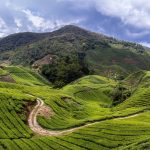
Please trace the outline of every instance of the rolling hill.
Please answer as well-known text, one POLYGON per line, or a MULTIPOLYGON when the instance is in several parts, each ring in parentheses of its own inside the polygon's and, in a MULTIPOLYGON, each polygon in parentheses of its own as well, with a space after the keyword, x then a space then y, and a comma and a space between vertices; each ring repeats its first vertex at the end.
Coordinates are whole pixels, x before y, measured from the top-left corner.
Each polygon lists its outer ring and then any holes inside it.
POLYGON ((122 41, 86 30, 75 26, 70 25, 49 33, 19 33, 0 39, 0 132, 0 150, 111 150, 149 150, 150 148, 150 57, 150 53, 145 48, 138 44, 122 41))
POLYGON ((150 148, 150 126, 149 119, 150 109, 149 105, 150 97, 150 75, 149 71, 141 71, 130 75, 119 83, 119 82, 102 76, 94 75, 85 76, 67 85, 60 89, 54 89, 51 84, 50 84, 38 74, 27 68, 17 66, 8 66, 0 68, 0 77, 8 76, 13 79, 13 83, 11 80, 7 81, 1 79, 0 84, 0 119, 1 117, 0 126, 0 149, 17 150, 23 149, 32 150, 32 149, 55 150, 59 149, 62 150, 101 150, 118 149, 122 150, 127 149, 137 149, 141 150, 150 148), (126 90, 132 91, 131 95, 116 105, 113 105, 115 92, 120 89, 122 90, 121 94, 124 95, 126 90), (120 83, 123 88, 117 88, 120 83))

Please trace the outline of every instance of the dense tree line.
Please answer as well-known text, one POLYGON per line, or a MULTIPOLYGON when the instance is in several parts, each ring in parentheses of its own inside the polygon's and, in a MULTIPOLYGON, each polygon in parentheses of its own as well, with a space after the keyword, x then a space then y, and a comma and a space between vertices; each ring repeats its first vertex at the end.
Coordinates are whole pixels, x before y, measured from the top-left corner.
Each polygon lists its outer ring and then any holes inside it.
POLYGON ((87 66, 82 62, 81 64, 80 61, 75 57, 65 56, 61 56, 63 57, 59 58, 59 61, 55 62, 51 63, 53 64, 44 65, 41 70, 42 74, 47 77, 49 81, 50 81, 57 87, 61 87, 85 75, 88 75, 90 72, 87 66))
POLYGON ((114 106, 120 104, 121 103, 130 97, 132 93, 131 94, 131 90, 126 87, 121 84, 123 83, 118 83, 118 84, 111 93, 111 96, 113 100, 113 104, 114 106))

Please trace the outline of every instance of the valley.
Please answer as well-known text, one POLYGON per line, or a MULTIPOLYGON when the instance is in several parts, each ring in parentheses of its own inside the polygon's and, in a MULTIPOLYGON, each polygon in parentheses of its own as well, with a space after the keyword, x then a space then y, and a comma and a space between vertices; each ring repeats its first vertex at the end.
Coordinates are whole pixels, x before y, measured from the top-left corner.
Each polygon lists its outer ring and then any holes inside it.
POLYGON ((17 33, 0 39, 0 132, 0 150, 111 150, 136 150, 145 150, 150 148, 150 57, 150 52, 144 47, 138 44, 129 42, 121 41, 115 39, 101 34, 91 32, 76 26, 70 25, 55 31, 47 33, 17 33))
POLYGON ((0 0, 0 150, 150 150, 150 5, 149 0, 48 0, 0 0))
POLYGON ((80 149, 89 149, 93 150, 100 149, 144 149, 149 146, 150 134, 150 125, 149 121, 150 111, 149 103, 150 95, 150 71, 141 71, 131 74, 120 83, 119 82, 102 76, 94 75, 85 76, 59 89, 53 88, 53 85, 51 84, 40 75, 25 67, 13 66, 5 66, 1 71, 1 76, 8 75, 16 82, 12 82, 0 81, 0 106, 1 112, 0 119, 1 117, 0 126, 1 126, 0 133, 0 148, 3 149, 44 149, 42 150, 51 149, 53 150, 58 149, 71 149, 75 150, 80 149), (128 91, 126 89, 131 90, 132 94, 126 99, 114 105, 113 102, 114 93, 119 83, 124 87, 124 92, 128 91), (49 107, 50 111, 48 116, 37 113, 43 105, 49 107))

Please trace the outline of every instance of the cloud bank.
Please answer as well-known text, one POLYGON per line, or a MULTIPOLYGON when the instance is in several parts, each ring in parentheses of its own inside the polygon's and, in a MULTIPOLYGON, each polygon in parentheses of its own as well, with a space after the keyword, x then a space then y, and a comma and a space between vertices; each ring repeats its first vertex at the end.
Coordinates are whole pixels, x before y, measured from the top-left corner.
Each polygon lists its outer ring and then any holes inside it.
POLYGON ((122 39, 127 40, 150 43, 150 38, 149 40, 150 32, 150 5, 149 0, 88 0, 43 0, 45 1, 37 0, 1 0, 0 11, 0 37, 2 37, 12 33, 28 31, 33 32, 48 32, 58 28, 65 25, 71 24, 75 24, 86 28, 95 31, 122 39))

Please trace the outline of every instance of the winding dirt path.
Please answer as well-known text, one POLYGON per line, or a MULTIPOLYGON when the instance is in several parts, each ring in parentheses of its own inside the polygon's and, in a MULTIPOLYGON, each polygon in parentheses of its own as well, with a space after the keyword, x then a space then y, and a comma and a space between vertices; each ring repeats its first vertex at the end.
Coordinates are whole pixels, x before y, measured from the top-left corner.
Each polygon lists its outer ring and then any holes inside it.
POLYGON ((73 132, 79 129, 81 129, 85 127, 86 127, 102 122, 109 120, 113 120, 126 119, 138 116, 139 115, 145 111, 141 112, 138 112, 138 113, 123 117, 119 117, 106 119, 97 121, 83 125, 79 126, 80 127, 75 127, 71 129, 67 129, 62 131, 56 131, 48 130, 43 128, 38 124, 37 119, 36 120, 38 113, 39 115, 40 108, 43 107, 44 103, 43 100, 42 100, 39 98, 37 98, 37 103, 36 105, 29 115, 28 122, 30 129, 34 132, 40 135, 45 136, 56 136, 65 135, 73 132))

